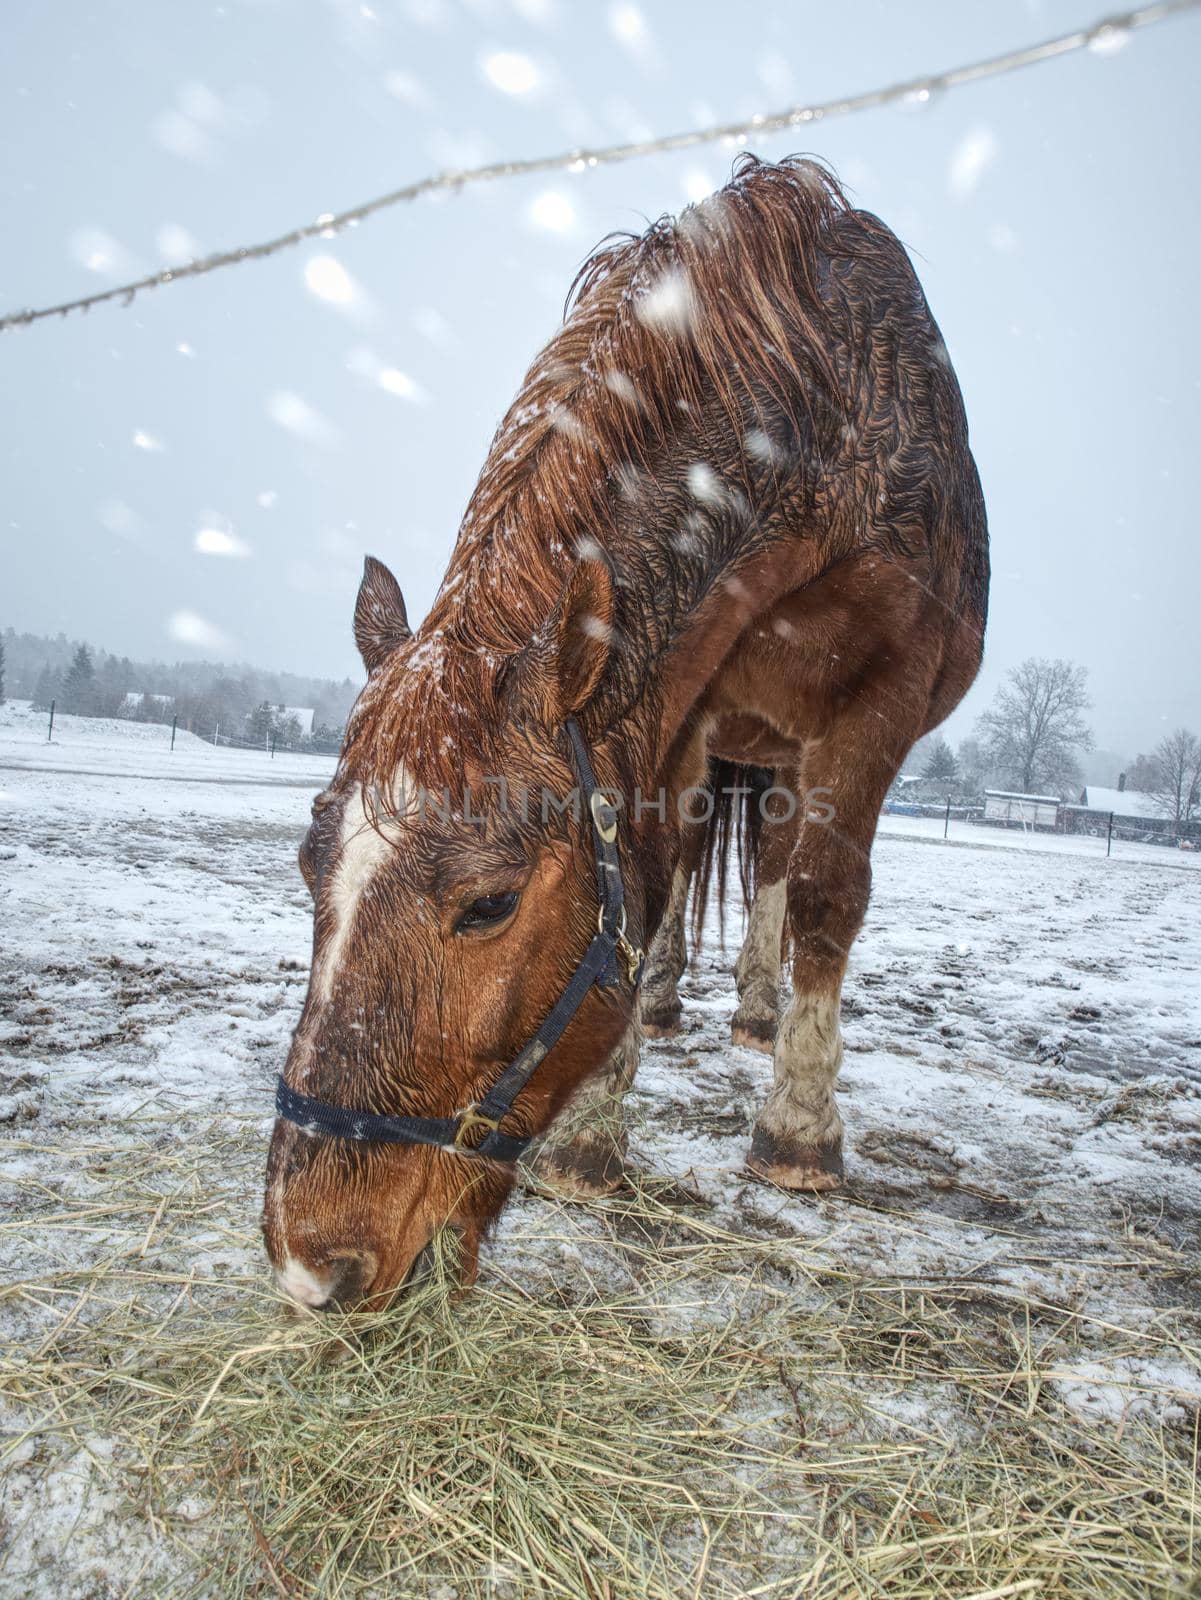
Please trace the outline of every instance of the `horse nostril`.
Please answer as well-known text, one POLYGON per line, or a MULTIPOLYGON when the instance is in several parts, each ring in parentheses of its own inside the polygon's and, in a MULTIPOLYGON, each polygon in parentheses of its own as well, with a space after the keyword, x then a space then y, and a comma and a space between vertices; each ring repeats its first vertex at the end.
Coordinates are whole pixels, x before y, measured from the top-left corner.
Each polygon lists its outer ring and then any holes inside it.
POLYGON ((360 1298, 374 1266, 360 1254, 354 1253, 334 1258, 328 1266, 333 1278, 328 1304, 348 1305, 360 1298))

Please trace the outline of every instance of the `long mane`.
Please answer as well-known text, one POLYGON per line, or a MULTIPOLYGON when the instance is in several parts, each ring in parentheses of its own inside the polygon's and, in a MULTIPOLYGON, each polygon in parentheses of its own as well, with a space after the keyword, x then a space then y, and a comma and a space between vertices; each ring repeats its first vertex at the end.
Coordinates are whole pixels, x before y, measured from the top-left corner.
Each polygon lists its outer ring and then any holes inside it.
POLYGON ((768 165, 749 155, 740 159, 731 184, 677 218, 662 218, 641 235, 606 240, 583 268, 572 289, 563 326, 539 355, 495 434, 440 590, 411 650, 402 650, 367 691, 352 720, 344 758, 377 781, 418 750, 423 783, 462 782, 461 740, 475 740, 495 709, 497 667, 529 645, 547 619, 571 567, 583 555, 604 553, 626 588, 646 588, 644 626, 664 630, 704 592, 674 592, 665 581, 663 550, 619 538, 619 518, 633 486, 663 464, 682 428, 702 413, 728 420, 732 438, 741 439, 768 405, 795 437, 812 437, 812 419, 795 413, 819 400, 827 415, 840 410, 840 384, 821 334, 820 276, 848 202, 826 168, 805 158, 768 165))
POLYGON ((589 539, 609 550, 617 505, 631 469, 645 469, 678 429, 682 410, 717 399, 736 426, 745 429, 745 412, 768 394, 790 410, 790 397, 816 380, 835 386, 813 315, 818 300, 817 267, 833 221, 848 205, 836 181, 824 166, 801 158, 770 166, 749 155, 740 159, 732 183, 677 218, 663 217, 642 234, 605 240, 580 271, 569 295, 564 325, 541 352, 496 432, 427 627, 446 629, 464 642, 503 651, 520 649, 545 617, 572 562, 589 539))

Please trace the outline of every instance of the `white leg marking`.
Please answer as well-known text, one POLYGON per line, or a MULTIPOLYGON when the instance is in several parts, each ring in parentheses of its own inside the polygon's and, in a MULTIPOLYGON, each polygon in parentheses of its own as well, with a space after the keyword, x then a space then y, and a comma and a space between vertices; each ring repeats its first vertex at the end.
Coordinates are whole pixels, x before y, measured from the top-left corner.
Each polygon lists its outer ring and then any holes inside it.
POLYGON ((774 1054, 774 1084, 758 1120, 759 1126, 782 1141, 801 1147, 836 1144, 841 1138, 842 1126, 832 1090, 843 1058, 838 996, 800 994, 795 996, 778 1032, 774 1054))
POLYGON ((756 1022, 774 1024, 778 1014, 779 998, 781 938, 787 899, 786 880, 782 879, 757 891, 752 904, 745 939, 734 969, 735 979, 740 1003, 733 1022, 734 1027, 747 1027, 756 1022))

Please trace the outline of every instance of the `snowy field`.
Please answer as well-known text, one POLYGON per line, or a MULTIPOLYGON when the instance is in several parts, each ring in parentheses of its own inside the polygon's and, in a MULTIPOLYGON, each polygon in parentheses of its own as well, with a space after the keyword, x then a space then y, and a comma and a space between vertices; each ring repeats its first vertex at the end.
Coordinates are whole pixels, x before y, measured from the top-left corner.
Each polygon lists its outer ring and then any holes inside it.
MULTIPOLYGON (((791 1501, 774 1490, 768 1533, 706 1507, 665 1534, 646 1594, 1067 1594, 1081 1551, 1100 1550, 1092 1594, 1186 1594, 1193 1555, 1168 1533, 1175 1468, 1196 1451, 1201 1213, 1201 880, 1198 859, 1148 847, 1034 838, 888 818, 876 843, 874 898, 845 992, 848 1187, 832 1197, 795 1198, 749 1181, 740 1165, 771 1062, 729 1043, 732 952, 707 947, 684 982, 685 1032, 647 1046, 631 1103, 636 1209, 629 1198, 581 1208, 526 1190, 509 1209, 487 1250, 479 1293, 590 1308, 638 1303, 642 1338, 676 1350, 720 1334, 731 1350, 758 1327, 730 1481, 751 1482, 760 1428, 815 1475, 791 1501), (981 1507, 937 1484, 1007 1438, 1045 1464, 1060 1447, 1099 1476, 1096 1504, 1028 1508, 1016 1473, 981 1507), (916 1550, 930 1573, 953 1554, 965 1579, 900 1588, 916 1550), (1003 1514, 1027 1566, 982 1554, 1003 1514), (868 1296, 875 1309, 871 1347, 838 1343, 868 1296), (932 1497, 892 1525, 903 1487, 921 1482, 932 1497), (1127 1481, 1139 1484, 1135 1511, 1108 1513, 1127 1481), (763 1271, 733 1270, 739 1239, 763 1271), (689 1257, 719 1240, 726 1255, 689 1257)), ((60 718, 49 746, 42 717, 0 706, 0 1258, 6 1484, 0 1528, 0 1593, 43 1596, 359 1592, 353 1561, 322 1581, 320 1538, 303 1534, 283 1486, 254 1473, 247 1372, 264 1345, 237 1347, 185 1419, 168 1421, 175 1318, 278 1319, 256 1230, 272 1090, 305 991, 311 910, 293 858, 329 759, 214 750, 183 735, 169 753, 165 729, 60 718)), ((579 1593, 566 1579, 537 1581, 509 1545, 481 1552, 478 1582, 446 1568, 435 1511, 455 1490, 427 1485, 408 1504, 436 1508, 399 1539, 409 1575, 360 1592, 433 1595, 579 1593)), ((601 1543, 596 1560, 615 1564, 594 1594, 636 1594, 601 1543)))

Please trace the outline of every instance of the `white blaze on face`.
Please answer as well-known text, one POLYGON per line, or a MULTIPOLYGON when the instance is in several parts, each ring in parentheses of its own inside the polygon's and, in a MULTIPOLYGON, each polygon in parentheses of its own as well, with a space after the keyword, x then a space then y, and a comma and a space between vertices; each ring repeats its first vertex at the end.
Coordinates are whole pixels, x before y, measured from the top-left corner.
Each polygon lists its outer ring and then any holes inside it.
POLYGON ((365 808, 362 792, 355 789, 344 808, 338 854, 331 881, 323 899, 323 908, 334 923, 317 956, 313 977, 315 999, 323 1003, 332 997, 340 964, 362 896, 378 872, 390 861, 400 831, 396 818, 416 811, 416 791, 410 793, 403 767, 397 771, 391 798, 382 804, 379 817, 374 820, 365 808))

